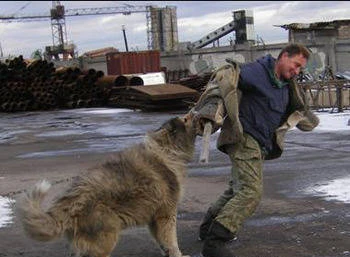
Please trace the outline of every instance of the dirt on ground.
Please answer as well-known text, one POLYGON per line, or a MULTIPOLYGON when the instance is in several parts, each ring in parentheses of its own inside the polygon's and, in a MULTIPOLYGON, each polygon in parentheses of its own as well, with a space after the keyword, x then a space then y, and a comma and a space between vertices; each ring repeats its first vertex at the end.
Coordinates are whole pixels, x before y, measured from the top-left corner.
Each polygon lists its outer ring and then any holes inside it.
MULTIPOLYGON (((336 176, 330 170, 346 173, 348 168, 349 142, 344 151, 333 152, 328 149, 336 149, 332 146, 322 146, 321 142, 325 142, 330 138, 333 145, 340 145, 344 137, 327 134, 315 136, 310 142, 318 138, 319 143, 310 143, 297 133, 293 133, 287 140, 286 153, 279 159, 267 162, 264 168, 264 192, 261 203, 253 216, 247 219, 238 235, 238 239, 229 244, 236 256, 243 257, 339 257, 350 256, 350 205, 339 201, 329 201, 317 196, 295 194, 308 180, 318 182, 320 176, 329 180, 336 176), (322 162, 326 158, 330 158, 328 162, 322 162)), ((88 168, 102 161, 109 153, 78 153, 66 156, 59 156, 24 158, 12 158, 26 152, 43 149, 48 146, 54 149, 59 142, 45 141, 32 141, 29 137, 27 142, 0 145, 1 156, 0 195, 16 199, 39 180, 45 178, 54 183, 47 202, 64 190, 73 178, 88 168)), ((189 167, 188 177, 185 184, 185 193, 178 209, 178 232, 179 244, 183 254, 194 255, 199 253, 203 244, 198 239, 198 229, 208 207, 224 190, 229 179, 230 163, 227 156, 215 150, 215 138, 213 138, 214 143, 210 153, 209 165, 197 163, 199 149, 196 150, 196 155, 189 167)), ((56 241, 45 243, 34 241, 25 235, 15 215, 12 225, 0 228, 0 257, 58 257, 71 256, 71 250, 66 240, 62 238, 56 241)), ((124 231, 111 257, 162 257, 161 253, 146 228, 135 228, 124 231)), ((73 147, 73 143, 67 139, 65 148, 73 147)))
MULTIPOLYGON (((255 214, 249 218, 238 235, 238 239, 230 244, 237 256, 248 257, 309 257, 313 256, 332 257, 350 256, 350 221, 349 206, 342 203, 326 201, 315 198, 289 199, 276 193, 273 182, 268 177, 265 181, 265 192, 262 200, 255 214)), ((226 186, 228 175, 190 175, 187 179, 185 186, 185 195, 179 207, 178 222, 178 234, 180 246, 184 254, 194 255, 200 251, 203 242, 198 241, 198 228, 208 206, 222 191, 226 186)), ((22 192, 44 176, 54 182, 53 190, 49 194, 53 196, 59 194, 69 183, 71 178, 83 170, 99 161, 101 156, 85 156, 77 158, 53 158, 49 161, 40 159, 31 161, 30 166, 32 170, 31 174, 20 174, 24 163, 12 164, 11 170, 15 178, 6 185, 6 189, 1 188, 2 194, 16 198, 22 192)), ((71 252, 68 243, 63 239, 54 242, 44 243, 33 241, 25 236, 15 216, 14 224, 0 229, 0 257, 16 257, 20 256, 33 257, 46 256, 55 257, 70 256, 71 252)), ((161 256, 160 252, 145 228, 137 228, 124 231, 120 241, 111 256, 138 256, 151 257, 161 256)))

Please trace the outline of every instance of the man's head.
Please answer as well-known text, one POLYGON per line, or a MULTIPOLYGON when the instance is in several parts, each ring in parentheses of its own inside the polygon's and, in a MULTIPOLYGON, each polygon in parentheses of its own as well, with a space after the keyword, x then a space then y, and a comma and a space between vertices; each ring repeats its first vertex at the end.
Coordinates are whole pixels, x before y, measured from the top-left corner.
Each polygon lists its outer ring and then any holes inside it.
POLYGON ((276 76, 280 79, 291 79, 296 76, 300 73, 301 69, 305 68, 310 55, 310 51, 305 47, 299 44, 292 43, 288 45, 284 48, 283 48, 278 57, 275 66, 275 70, 276 76))

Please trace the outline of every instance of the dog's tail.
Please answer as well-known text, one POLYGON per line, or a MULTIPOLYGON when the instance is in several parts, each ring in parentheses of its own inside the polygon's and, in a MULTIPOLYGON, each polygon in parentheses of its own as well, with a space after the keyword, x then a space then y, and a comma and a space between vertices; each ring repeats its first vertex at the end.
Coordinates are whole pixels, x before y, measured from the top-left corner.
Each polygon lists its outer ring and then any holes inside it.
POLYGON ((17 208, 19 212, 18 213, 23 225, 23 227, 27 234, 34 239, 41 241, 49 241, 56 238, 62 234, 62 228, 52 215, 46 212, 42 209, 41 204, 51 185, 48 181, 44 180, 35 185, 33 189, 24 196, 20 201, 17 208))

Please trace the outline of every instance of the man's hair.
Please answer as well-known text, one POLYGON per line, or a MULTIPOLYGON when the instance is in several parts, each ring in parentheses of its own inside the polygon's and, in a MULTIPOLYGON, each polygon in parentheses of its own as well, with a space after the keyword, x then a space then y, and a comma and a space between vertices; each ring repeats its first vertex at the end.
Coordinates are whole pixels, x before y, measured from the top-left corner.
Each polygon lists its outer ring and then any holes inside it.
POLYGON ((311 52, 310 51, 309 49, 304 46, 300 44, 294 43, 292 43, 283 48, 279 54, 277 59, 280 59, 282 55, 286 52, 288 53, 288 57, 293 57, 293 56, 301 54, 308 60, 311 52))

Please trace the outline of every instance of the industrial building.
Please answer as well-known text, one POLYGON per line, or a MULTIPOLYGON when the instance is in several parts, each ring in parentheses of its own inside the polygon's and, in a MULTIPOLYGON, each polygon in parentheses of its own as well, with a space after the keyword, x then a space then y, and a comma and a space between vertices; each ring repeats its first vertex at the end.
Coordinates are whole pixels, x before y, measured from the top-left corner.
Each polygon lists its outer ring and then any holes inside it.
MULTIPOLYGON (((138 108, 147 101, 162 96, 162 107, 170 107, 164 105, 170 98, 165 98, 164 87, 158 87, 152 91, 150 87, 146 89, 133 88, 126 94, 119 86, 127 87, 141 85, 146 85, 141 76, 142 74, 157 73, 162 73, 161 80, 160 84, 176 84, 178 91, 174 90, 175 86, 167 88, 173 93, 171 97, 179 102, 185 95, 191 101, 195 101, 198 96, 197 92, 202 90, 214 70, 224 64, 228 58, 241 63, 253 61, 263 55, 269 53, 276 57, 282 48, 290 42, 302 43, 310 49, 312 53, 305 71, 307 76, 301 79, 299 83, 304 83, 306 78, 311 81, 304 85, 311 105, 336 108, 341 111, 343 107, 350 105, 349 82, 336 81, 336 75, 350 70, 350 20, 338 20, 326 22, 281 24, 276 26, 288 30, 289 37, 288 42, 277 44, 266 44, 261 41, 257 41, 254 29, 254 13, 250 10, 236 10, 232 12, 232 21, 219 27, 193 42, 179 42, 178 35, 176 7, 135 6, 94 8, 66 9, 57 1, 53 1, 50 16, 40 18, 50 18, 51 22, 53 45, 45 47, 45 59, 46 63, 33 65, 40 75, 39 66, 44 66, 48 75, 55 83, 59 82, 62 88, 72 87, 72 81, 62 81, 62 76, 71 77, 72 70, 89 71, 87 75, 83 72, 75 74, 77 79, 73 83, 75 92, 83 92, 91 97, 91 92, 80 88, 82 84, 92 81, 88 86, 95 95, 89 102, 96 102, 96 94, 99 102, 108 103, 110 98, 120 102, 124 96, 124 102, 135 102, 135 96, 143 99, 137 104, 138 108), (76 56, 74 45, 68 44, 65 28, 65 16, 72 16, 114 14, 122 14, 141 13, 146 13, 148 50, 144 51, 129 51, 126 37, 124 33, 126 51, 120 51, 112 46, 87 52, 80 56, 76 56), (69 74, 59 75, 51 73, 52 67, 57 68, 68 68, 69 74), (235 38, 227 45, 220 45, 220 39, 232 33, 235 38), (103 94, 93 89, 94 83, 103 85, 103 94), (138 77, 138 84, 130 84, 130 77, 138 77), (115 84, 106 86, 106 81, 111 81, 115 84), (189 92, 188 87, 196 90, 189 92), (112 88, 118 84, 118 89, 112 88), (180 86, 185 85, 187 89, 180 86)), ((73 102, 71 97, 61 92, 60 98, 48 101, 47 97, 42 101, 61 105, 81 106, 88 100, 75 97, 73 102)), ((11 106, 8 99, 12 99, 11 93, 7 89, 3 89, 4 106, 11 106)), ((37 18, 36 16, 18 17, 5 17, 1 16, 0 21, 6 21, 37 18)), ((25 88, 24 82, 10 81, 8 85, 15 85, 15 88, 25 88)), ((14 61, 21 70, 24 63, 20 59, 14 61)), ((36 87, 38 83, 30 80, 31 86, 36 87)), ((53 85, 45 79, 48 87, 53 85)), ((147 103, 153 108, 155 103, 147 103)), ((24 102, 30 102, 27 98, 24 102)), ((4 72, 7 72, 3 65, 4 72)))

